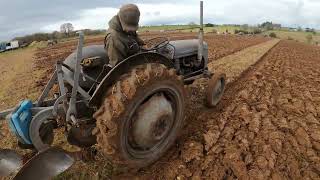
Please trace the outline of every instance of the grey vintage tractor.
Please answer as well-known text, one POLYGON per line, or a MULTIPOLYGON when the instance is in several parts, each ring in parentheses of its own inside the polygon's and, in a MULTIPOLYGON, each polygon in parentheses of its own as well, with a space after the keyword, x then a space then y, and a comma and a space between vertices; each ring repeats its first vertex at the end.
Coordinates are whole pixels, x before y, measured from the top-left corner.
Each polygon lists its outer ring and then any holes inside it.
MULTIPOLYGON (((202 1, 201 4, 201 25, 199 39, 171 41, 162 37, 154 39, 158 42, 147 48, 142 48, 140 52, 122 61, 112 68, 108 63, 108 58, 103 45, 96 45, 83 47, 84 35, 80 32, 77 50, 63 61, 59 61, 56 65, 56 69, 41 95, 35 103, 28 100, 22 102, 15 108, 0 113, 0 119, 7 117, 11 130, 15 133, 21 148, 34 148, 38 153, 23 166, 15 178, 20 179, 46 179, 60 173, 69 167, 75 159, 74 153, 70 153, 56 147, 51 147, 54 136, 54 128, 64 128, 67 140, 71 144, 85 149, 95 147, 115 163, 128 167, 139 168, 147 166, 159 159, 174 143, 184 123, 185 116, 186 100, 185 86, 200 78, 210 78, 206 96, 206 104, 210 107, 216 106, 221 99, 225 86, 225 75, 209 72, 207 67, 208 61, 208 46, 203 40, 202 1), (50 92, 53 87, 58 87, 59 91, 53 95, 50 92)), ((10 150, 2 150, 0 154, 0 175, 6 175, 22 166, 21 157, 10 150)))

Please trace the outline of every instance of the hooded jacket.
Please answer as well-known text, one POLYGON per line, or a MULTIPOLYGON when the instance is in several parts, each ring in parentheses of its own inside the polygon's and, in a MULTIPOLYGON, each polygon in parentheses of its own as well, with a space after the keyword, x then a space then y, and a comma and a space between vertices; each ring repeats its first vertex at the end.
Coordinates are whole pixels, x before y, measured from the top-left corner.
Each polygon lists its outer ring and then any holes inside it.
POLYGON ((138 36, 136 32, 128 33, 124 31, 123 30, 118 15, 115 15, 109 22, 109 29, 107 30, 107 34, 105 40, 105 48, 107 52, 109 59, 109 64, 113 67, 118 63, 130 56, 139 52, 140 48, 144 43, 143 42, 138 36))

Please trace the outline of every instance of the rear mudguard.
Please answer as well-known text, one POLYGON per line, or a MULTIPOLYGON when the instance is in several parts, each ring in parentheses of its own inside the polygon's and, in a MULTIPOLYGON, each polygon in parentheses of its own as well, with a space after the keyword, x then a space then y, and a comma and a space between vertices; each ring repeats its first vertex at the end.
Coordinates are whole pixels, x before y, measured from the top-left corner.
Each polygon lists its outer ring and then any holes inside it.
MULTIPOLYGON (((106 51, 105 50, 103 45, 93 45, 89 46, 83 47, 82 52, 82 59, 97 57, 101 58, 102 62, 102 65, 87 70, 83 70, 85 74, 89 76, 94 79, 96 79, 99 75, 103 68, 103 64, 107 64, 109 62, 106 51)), ((76 63, 76 58, 77 52, 75 51, 66 58, 64 62, 67 66, 68 65, 73 71, 76 63)), ((90 89, 90 87, 95 83, 90 80, 91 79, 86 79, 86 81, 84 81, 82 75, 80 75, 79 82, 80 87, 81 87, 85 89, 90 89)), ((74 78, 74 74, 68 70, 64 67, 62 67, 63 71, 64 71, 65 75, 72 79, 74 78)))
POLYGON ((109 87, 117 81, 120 76, 124 74, 129 72, 133 67, 144 64, 149 63, 157 63, 162 64, 170 68, 174 68, 174 64, 173 61, 158 53, 154 52, 143 52, 129 57, 118 64, 105 76, 91 98, 89 104, 92 107, 99 107, 102 99, 102 95, 106 92, 108 87, 109 87))

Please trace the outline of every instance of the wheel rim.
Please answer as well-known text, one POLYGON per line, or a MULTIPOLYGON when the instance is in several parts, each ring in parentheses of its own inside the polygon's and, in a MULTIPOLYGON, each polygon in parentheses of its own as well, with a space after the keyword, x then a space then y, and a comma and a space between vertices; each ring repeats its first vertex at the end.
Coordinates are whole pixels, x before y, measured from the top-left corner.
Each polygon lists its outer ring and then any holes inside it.
MULTIPOLYGON (((178 127, 179 122, 177 122, 179 117, 179 108, 181 108, 181 105, 179 101, 179 93, 175 89, 168 86, 164 86, 159 88, 158 88, 147 94, 137 103, 131 111, 128 118, 129 119, 125 125, 124 139, 125 145, 125 149, 130 155, 136 159, 144 159, 149 157, 149 155, 155 154, 160 149, 165 148, 168 144, 168 137, 174 134, 178 127), (161 112, 154 118, 149 119, 146 126, 141 129, 142 122, 138 121, 142 119, 137 118, 137 113, 144 112, 138 108, 149 103, 149 107, 155 104, 151 101, 162 101, 163 105, 168 105, 172 107, 163 108, 161 112), (138 131, 145 130, 145 133, 139 135, 138 131), (141 140, 137 140, 137 138, 141 138, 141 137, 145 139, 141 140), (146 138, 149 133, 150 138, 146 138)), ((146 109, 152 109, 150 108, 146 107, 146 109)))
POLYGON ((53 117, 52 113, 52 109, 48 108, 50 109, 46 109, 38 113, 32 120, 30 124, 29 131, 31 140, 34 146, 38 151, 42 151, 48 149, 46 148, 50 147, 51 140, 53 140, 53 129, 51 129, 51 131, 49 126, 44 126, 44 123, 46 123, 48 119, 52 119, 53 117))
POLYGON ((221 76, 215 85, 212 92, 212 101, 215 106, 220 100, 223 94, 225 86, 225 79, 222 77, 221 76))
POLYGON ((173 113, 172 106, 168 100, 161 94, 154 94, 153 96, 138 108, 131 124, 132 126, 132 138, 129 139, 133 140, 136 145, 144 149, 147 149, 152 147, 164 137, 165 137, 168 132, 173 120, 173 113))

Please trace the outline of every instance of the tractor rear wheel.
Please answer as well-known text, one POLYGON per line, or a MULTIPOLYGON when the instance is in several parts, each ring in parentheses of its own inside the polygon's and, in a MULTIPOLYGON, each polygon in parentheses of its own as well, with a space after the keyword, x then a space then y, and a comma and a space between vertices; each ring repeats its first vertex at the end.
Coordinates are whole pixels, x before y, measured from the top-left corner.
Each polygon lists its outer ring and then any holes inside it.
POLYGON ((138 66, 134 68, 131 72, 121 76, 117 82, 105 93, 101 106, 94 116, 97 121, 97 140, 99 148, 101 148, 105 155, 115 163, 120 165, 124 165, 130 168, 139 168, 147 166, 153 163, 163 155, 175 141, 183 125, 185 109, 185 91, 182 77, 178 76, 174 69, 169 69, 161 64, 156 64, 152 63, 138 66))

